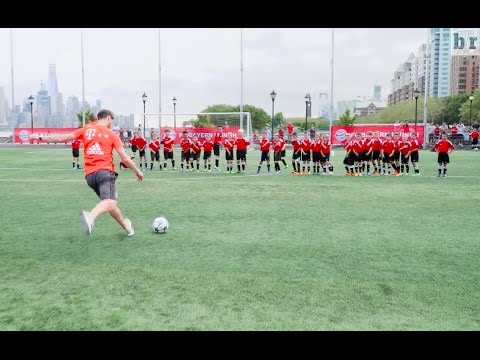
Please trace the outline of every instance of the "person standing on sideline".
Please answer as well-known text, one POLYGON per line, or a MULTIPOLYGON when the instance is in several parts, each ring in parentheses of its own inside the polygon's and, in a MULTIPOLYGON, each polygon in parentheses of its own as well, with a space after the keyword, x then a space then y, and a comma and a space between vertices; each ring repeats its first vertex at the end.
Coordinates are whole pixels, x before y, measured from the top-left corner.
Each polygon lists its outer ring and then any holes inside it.
POLYGON ((420 146, 418 141, 416 132, 412 132, 410 135, 410 159, 412 163, 414 170, 414 174, 411 175, 413 176, 417 176, 420 174, 419 171, 419 167, 418 163, 419 159, 419 148, 420 146))
POLYGON ((170 159, 173 170, 176 170, 173 150, 174 142, 174 138, 170 137, 170 130, 166 129, 165 128, 163 139, 162 137, 161 143, 164 147, 163 153, 164 155, 164 170, 167 170, 167 163, 168 159, 170 159))
POLYGON ((81 143, 81 141, 77 139, 74 139, 71 144, 72 148, 73 161, 72 164, 74 170, 77 169, 81 169, 79 163, 79 150, 81 143))
POLYGON ((152 139, 150 140, 148 145, 150 150, 150 156, 151 160, 150 165, 150 170, 153 171, 153 168, 154 160, 158 162, 160 170, 162 170, 162 165, 160 161, 160 148, 161 146, 159 138, 153 132, 152 135, 152 139))
POLYGON ((434 148, 438 154, 438 172, 437 177, 442 177, 440 176, 446 177, 447 165, 449 162, 449 155, 455 148, 453 144, 447 139, 447 132, 442 130, 441 135, 441 139, 436 143, 434 148), (443 168, 443 174, 441 173, 443 168))
POLYGON ((266 132, 262 132, 262 138, 260 142, 260 144, 261 158, 257 169, 257 173, 261 173, 260 172, 263 162, 266 162, 267 166, 267 171, 270 172, 270 157, 269 155, 270 151, 271 143, 266 134, 266 132))
POLYGON ((294 126, 292 122, 288 122, 286 128, 287 126, 287 139, 289 145, 291 143, 291 139, 294 131, 294 126))
POLYGON ((147 142, 140 132, 139 132, 136 140, 136 144, 138 149, 139 155, 139 163, 140 171, 142 168, 142 160, 143 158, 144 166, 144 170, 148 170, 147 162, 145 153, 146 151, 147 142))
POLYGON ((117 204, 117 196, 115 183, 117 175, 114 168, 113 153, 113 149, 115 149, 123 163, 136 173, 137 178, 140 183, 143 179, 143 174, 135 165, 135 164, 126 153, 119 137, 110 129, 114 116, 111 111, 103 109, 98 114, 98 121, 89 123, 84 126, 68 134, 64 134, 41 136, 37 134, 31 134, 30 138, 48 142, 62 142, 77 139, 83 142, 84 148, 84 169, 86 182, 95 192, 101 201, 89 212, 81 210, 80 215, 80 219, 88 236, 91 235, 95 220, 99 216, 105 213, 109 213, 126 232, 128 237, 134 235, 134 230, 130 219, 124 218, 117 204))
POLYGON ((214 168, 218 171, 220 172, 221 170, 219 166, 220 154, 220 149, 222 145, 222 140, 223 136, 222 131, 222 126, 220 125, 218 126, 217 127, 217 131, 214 135, 213 141, 214 145, 213 149, 215 158, 215 164, 214 168))

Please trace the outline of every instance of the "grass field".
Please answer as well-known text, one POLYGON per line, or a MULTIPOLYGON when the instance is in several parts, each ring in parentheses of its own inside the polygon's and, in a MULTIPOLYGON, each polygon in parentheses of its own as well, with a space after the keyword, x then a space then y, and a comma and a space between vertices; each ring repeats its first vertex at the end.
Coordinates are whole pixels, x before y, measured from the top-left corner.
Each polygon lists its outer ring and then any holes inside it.
POLYGON ((98 200, 84 180, 83 171, 71 171, 71 151, 67 148, 0 148, 1 219, 0 250, 0 330, 480 330, 480 248, 478 208, 480 197, 480 152, 454 150, 446 178, 436 178, 436 154, 424 151, 420 153, 421 177, 343 177, 343 151, 336 151, 334 176, 255 175, 259 154, 256 150, 247 155, 249 164, 246 174, 159 172, 146 172, 144 183, 138 183, 132 172, 121 172, 117 182, 120 208, 132 221, 136 234, 129 239, 109 216, 98 217, 91 237, 82 233, 78 211, 91 209, 98 200), (151 222, 160 213, 170 221, 169 233, 162 235, 152 233, 151 222))

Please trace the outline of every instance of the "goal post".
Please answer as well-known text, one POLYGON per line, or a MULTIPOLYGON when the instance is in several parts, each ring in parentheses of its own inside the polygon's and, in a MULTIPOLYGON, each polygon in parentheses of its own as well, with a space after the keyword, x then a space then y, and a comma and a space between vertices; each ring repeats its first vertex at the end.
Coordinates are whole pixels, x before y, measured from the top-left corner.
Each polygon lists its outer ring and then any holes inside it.
POLYGON ((169 129, 171 134, 177 139, 183 130, 189 133, 198 133, 200 138, 207 133, 216 133, 218 125, 223 127, 224 137, 230 131, 235 137, 239 129, 244 129, 245 138, 252 142, 252 135, 251 112, 205 112, 203 113, 141 113, 134 117, 135 130, 139 128, 143 134, 143 127, 145 123, 145 137, 150 140, 152 131, 162 135, 165 129, 169 129))

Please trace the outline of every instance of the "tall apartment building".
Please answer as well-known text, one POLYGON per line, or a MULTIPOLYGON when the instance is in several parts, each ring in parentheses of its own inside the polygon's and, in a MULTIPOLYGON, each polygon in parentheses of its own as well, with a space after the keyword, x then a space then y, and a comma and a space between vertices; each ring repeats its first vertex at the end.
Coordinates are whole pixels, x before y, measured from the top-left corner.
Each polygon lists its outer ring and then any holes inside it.
POLYGON ((444 97, 450 95, 450 72, 452 36, 453 33, 451 28, 430 28, 430 50, 431 60, 429 72, 429 96, 436 97, 444 97))
POLYGON ((479 86, 480 57, 477 53, 472 55, 456 55, 452 56, 451 67, 451 74, 450 91, 451 95, 455 95, 461 93, 472 94, 479 86))
POLYGON ((479 44, 480 32, 480 28, 455 28, 452 32, 452 52, 450 74, 450 94, 455 95, 461 93, 471 94, 479 87, 480 55, 480 49, 479 44))

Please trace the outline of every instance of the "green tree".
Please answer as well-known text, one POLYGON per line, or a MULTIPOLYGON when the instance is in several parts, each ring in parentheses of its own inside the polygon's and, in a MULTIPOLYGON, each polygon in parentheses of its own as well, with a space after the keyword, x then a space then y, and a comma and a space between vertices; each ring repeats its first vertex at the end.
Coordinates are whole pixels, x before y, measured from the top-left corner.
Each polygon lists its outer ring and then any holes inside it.
MULTIPOLYGON (((480 90, 478 90, 472 94, 474 98, 471 104, 471 123, 472 125, 479 122, 480 118, 480 90)), ((460 109, 460 117, 465 125, 470 125, 470 101, 467 95, 467 100, 462 105, 460 109)))
MULTIPOLYGON (((79 122, 78 126, 79 128, 83 126, 83 119, 82 112, 80 112, 76 114, 77 118, 79 122)), ((92 114, 91 110, 89 109, 88 108, 85 112, 85 124, 87 124, 89 120, 89 118, 92 114)))
POLYGON ((281 112, 274 114, 274 127, 278 127, 279 124, 283 126, 285 126, 286 122, 282 112, 281 112))
MULTIPOLYGON (((196 120, 193 121, 193 127, 224 125, 226 121, 230 125, 239 123, 239 115, 199 115, 196 120)), ((255 106, 247 104, 243 106, 243 112, 250 112, 253 131, 255 129, 260 130, 264 129, 266 125, 270 123, 271 117, 263 109, 255 107, 255 106)), ((215 112, 240 112, 240 106, 221 104, 208 106, 202 113, 215 112)), ((245 115, 243 119, 247 119, 245 115)), ((283 119, 283 114, 281 116, 283 119)))
POLYGON ((354 124, 357 119, 357 117, 356 115, 350 116, 350 111, 348 108, 343 115, 339 118, 340 125, 345 126, 350 126, 354 124))
MULTIPOLYGON (((460 116, 460 109, 463 103, 468 102, 469 104, 468 98, 470 97, 466 94, 458 94, 456 95, 442 98, 442 107, 441 111, 439 115, 439 121, 444 122, 448 124, 458 123, 460 116)), ((466 119, 461 119, 465 122, 466 119)))

